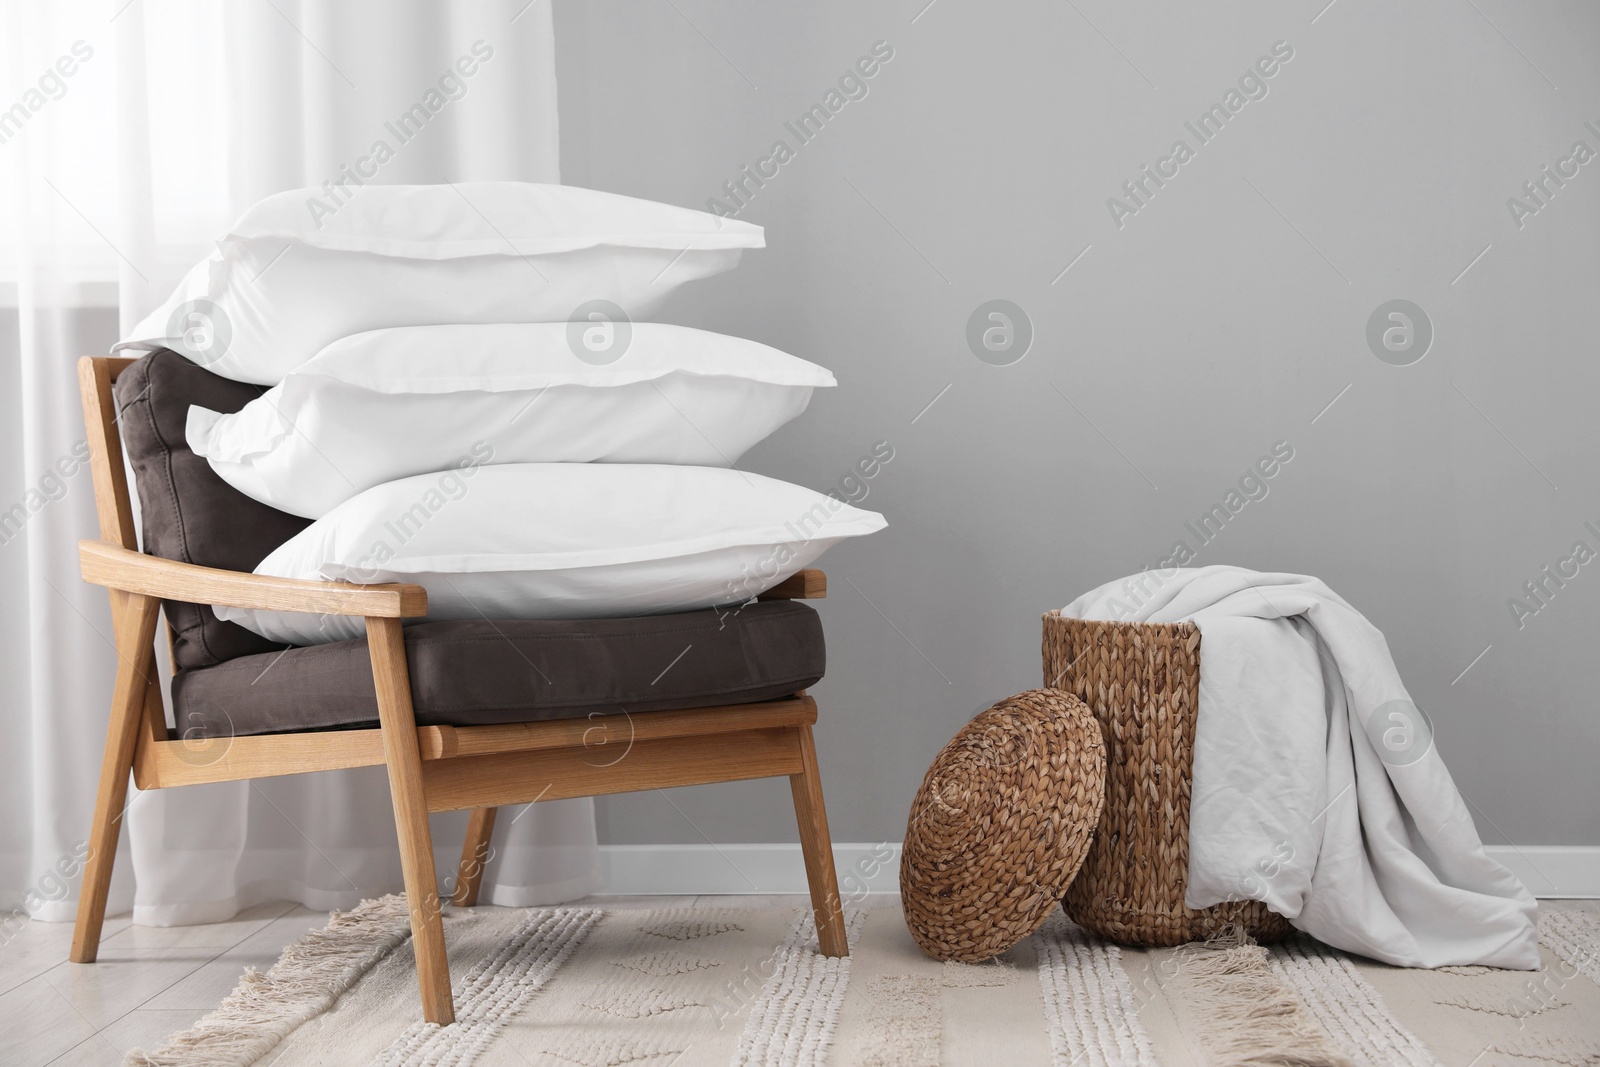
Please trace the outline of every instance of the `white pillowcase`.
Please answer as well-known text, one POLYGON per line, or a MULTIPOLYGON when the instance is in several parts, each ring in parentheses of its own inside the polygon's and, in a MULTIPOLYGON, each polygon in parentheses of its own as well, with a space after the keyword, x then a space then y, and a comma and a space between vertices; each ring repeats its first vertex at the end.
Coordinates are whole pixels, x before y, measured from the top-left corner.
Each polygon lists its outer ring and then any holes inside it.
POLYGON ((373 185, 344 190, 343 203, 329 214, 329 196, 318 188, 277 193, 246 211, 209 258, 194 266, 167 302, 140 322, 115 349, 170 348, 223 377, 271 386, 339 337, 378 328, 445 323, 567 321, 594 301, 605 301, 633 320, 647 319, 677 285, 733 268, 742 249, 764 247, 762 227, 702 212, 576 187, 514 182, 471 182, 452 185, 373 185))
MULTIPOLYGON (((841 539, 869 534, 885 527, 883 516, 851 507, 840 498, 739 470, 682 466, 609 464, 520 464, 476 466, 468 462, 460 470, 422 475, 374 487, 343 504, 274 551, 256 569, 257 574, 306 579, 419 583, 428 589, 430 619, 607 618, 689 611, 745 601, 809 564, 841 539)), ((217 607, 216 614, 276 642, 313 644, 359 637, 366 631, 360 618, 217 607)))
POLYGON ((485 450, 495 463, 558 462, 665 463, 731 467, 747 449, 805 410, 813 389, 836 384, 828 370, 753 341, 672 325, 639 322, 612 327, 607 364, 594 364, 575 323, 409 326, 364 333, 338 340, 237 413, 223 415, 195 405, 188 413, 187 442, 227 483, 256 500, 295 515, 317 518, 371 486, 421 473, 446 470, 485 450))

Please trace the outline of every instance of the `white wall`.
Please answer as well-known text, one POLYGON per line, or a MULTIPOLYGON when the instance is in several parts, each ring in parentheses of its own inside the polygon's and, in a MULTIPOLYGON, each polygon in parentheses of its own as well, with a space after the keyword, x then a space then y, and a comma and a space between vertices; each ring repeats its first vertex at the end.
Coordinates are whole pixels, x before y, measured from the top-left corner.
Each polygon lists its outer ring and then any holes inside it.
MULTIPOLYGON (((684 290, 665 318, 760 339, 833 368, 842 386, 745 459, 748 468, 825 489, 881 439, 896 449, 865 502, 888 516, 889 531, 828 556, 830 672, 821 686, 820 754, 836 841, 898 840, 913 791, 937 748, 978 708, 1038 682, 1038 615, 1099 581, 1154 563, 1276 442, 1289 441, 1295 456, 1197 559, 1319 574, 1380 626, 1490 844, 1600 845, 1599 693, 1600 564, 1585 567, 1520 629, 1506 602, 1581 539, 1600 552, 1600 484, 1592 307, 1600 278, 1600 162, 1588 165, 1519 229, 1506 201, 1580 139, 1600 153, 1600 11, 1583 3, 1309 1, 1220 5, 1002 2, 739 4, 560 0, 556 7, 565 181, 698 207, 769 148, 859 58, 884 39, 895 55, 741 213, 766 226, 770 245, 733 274, 684 290), (1164 154, 1194 121, 1280 40, 1294 57, 1119 230, 1106 200, 1164 154), (969 314, 994 297, 1020 304, 1037 331, 1031 351, 1011 367, 980 363, 964 340, 969 314), (1364 339, 1370 313, 1396 297, 1421 305, 1436 333, 1425 359, 1407 367, 1380 362, 1364 339)), ((612 843, 793 840, 786 787, 750 783, 607 800, 601 834, 612 843)))

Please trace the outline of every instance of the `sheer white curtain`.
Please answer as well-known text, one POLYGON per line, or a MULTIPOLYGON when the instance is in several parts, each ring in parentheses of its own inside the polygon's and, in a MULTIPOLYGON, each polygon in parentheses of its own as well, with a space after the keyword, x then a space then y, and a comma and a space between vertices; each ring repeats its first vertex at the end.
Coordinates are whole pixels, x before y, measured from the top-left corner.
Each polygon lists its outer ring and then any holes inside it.
MULTIPOLYGON (((275 191, 333 180, 384 141, 389 151, 373 181, 386 183, 505 179, 558 181, 556 102, 550 0, 390 0, 113 0, 79 4, 0 0, 0 194, 9 208, 0 220, 0 352, 9 362, 0 383, 0 651, 7 744, 0 755, 0 940, 23 914, 70 921, 103 740, 114 660, 104 593, 78 579, 74 543, 96 529, 73 367, 76 356, 100 351, 165 296, 180 275, 245 206, 275 191), (385 125, 420 102, 434 115, 422 131, 402 145, 385 125)), ((148 925, 217 921, 258 900, 290 898, 317 908, 343 907, 402 885, 383 769, 371 769, 132 794, 110 907, 148 925)), ((483 900, 523 906, 569 899, 599 887, 591 802, 565 801, 509 811, 498 822, 483 900)), ((441 876, 453 870, 465 818, 435 818, 441 876)))

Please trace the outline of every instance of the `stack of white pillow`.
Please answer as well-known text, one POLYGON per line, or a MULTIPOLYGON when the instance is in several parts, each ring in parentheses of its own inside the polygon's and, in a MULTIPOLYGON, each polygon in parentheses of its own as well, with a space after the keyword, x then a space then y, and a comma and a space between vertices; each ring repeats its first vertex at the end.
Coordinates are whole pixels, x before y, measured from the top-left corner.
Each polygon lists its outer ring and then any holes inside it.
MULTIPOLYGON (((765 246, 761 227, 690 210, 573 187, 494 181, 440 186, 369 186, 349 191, 338 213, 317 218, 305 206, 316 190, 284 192, 255 205, 118 349, 170 348, 223 377, 272 387, 235 414, 190 408, 187 441, 227 483, 260 502, 316 521, 261 562, 257 574, 363 582, 416 582, 428 588, 431 619, 616 617, 693 610, 744 602, 812 562, 833 543, 884 528, 882 516, 800 487, 732 468, 746 450, 805 409, 813 389, 836 384, 828 370, 755 342, 646 320, 677 285, 732 268, 744 249, 765 246)), ((218 607, 217 614, 278 642, 310 644, 362 636, 361 619, 218 607)))

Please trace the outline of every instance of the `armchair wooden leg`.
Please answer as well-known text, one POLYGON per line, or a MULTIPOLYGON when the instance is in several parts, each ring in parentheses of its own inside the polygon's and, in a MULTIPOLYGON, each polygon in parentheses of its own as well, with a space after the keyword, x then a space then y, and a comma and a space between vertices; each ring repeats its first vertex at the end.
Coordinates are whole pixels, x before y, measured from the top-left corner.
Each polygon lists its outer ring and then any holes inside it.
POLYGON ((833 856, 811 726, 802 725, 796 728, 804 770, 790 778, 820 948, 824 956, 843 957, 849 954, 833 856))
POLYGON ((366 625, 409 910, 424 1018, 437 1025, 449 1025, 455 1021, 450 981, 419 748, 401 624, 399 619, 368 617, 366 625))
POLYGON ((69 957, 72 962, 89 963, 96 961, 138 729, 142 722, 148 679, 154 667, 153 642, 160 601, 152 597, 125 593, 112 599, 121 616, 115 620, 118 665, 96 802, 89 839, 75 927, 69 957))
POLYGON ((484 872, 490 853, 490 840, 495 822, 497 807, 472 809, 457 875, 457 884, 452 903, 459 907, 470 907, 476 905, 484 872))

